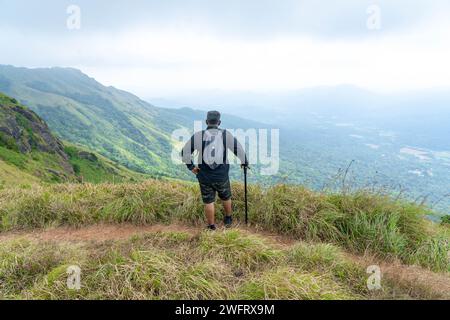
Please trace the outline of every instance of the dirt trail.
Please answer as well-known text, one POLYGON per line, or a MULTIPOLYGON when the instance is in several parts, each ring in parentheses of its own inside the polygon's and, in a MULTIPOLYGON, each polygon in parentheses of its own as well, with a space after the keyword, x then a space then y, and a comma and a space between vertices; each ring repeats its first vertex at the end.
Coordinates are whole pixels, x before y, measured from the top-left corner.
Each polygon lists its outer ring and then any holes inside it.
MULTIPOLYGON (((159 224, 155 225, 140 226, 129 224, 99 224, 80 228, 68 227, 61 227, 39 230, 15 231, 0 233, 0 242, 22 238, 40 241, 58 241, 81 242, 101 242, 111 240, 124 240, 136 235, 147 233, 166 232, 186 232, 194 235, 200 233, 203 229, 200 227, 192 227, 179 224, 163 225, 159 224)), ((247 227, 237 226, 240 231, 245 233, 258 235, 263 237, 273 244, 281 246, 288 246, 293 244, 297 241, 290 237, 280 235, 247 227)))
POLYGON ((430 298, 437 297, 444 299, 450 299, 450 277, 448 274, 440 273, 435 273, 417 266, 408 266, 398 263, 382 263, 380 267, 386 279, 390 279, 403 286, 403 289, 409 289, 409 294, 413 296, 417 295, 417 291, 422 292, 428 292, 430 298))
POLYGON ((110 240, 122 240, 127 239, 135 235, 146 233, 153 233, 167 231, 171 231, 195 233, 197 229, 174 224, 170 225, 158 225, 138 226, 130 224, 100 224, 80 228, 68 227, 61 227, 43 230, 19 231, 0 233, 0 241, 12 240, 22 238, 44 241, 59 241, 82 242, 92 241, 99 242, 110 240))

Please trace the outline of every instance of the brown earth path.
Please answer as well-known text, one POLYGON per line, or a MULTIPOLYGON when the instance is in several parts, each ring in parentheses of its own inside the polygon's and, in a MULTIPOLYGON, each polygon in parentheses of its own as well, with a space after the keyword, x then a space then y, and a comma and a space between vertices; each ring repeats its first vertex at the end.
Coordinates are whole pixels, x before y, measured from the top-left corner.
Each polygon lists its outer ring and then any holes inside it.
POLYGON ((59 241, 82 242, 101 242, 109 240, 124 240, 136 235, 147 233, 153 233, 167 231, 174 231, 194 233, 196 229, 174 224, 170 225, 158 225, 138 226, 130 224, 99 224, 80 228, 68 227, 61 227, 35 230, 19 231, 15 231, 0 233, 0 242, 22 238, 41 241, 59 241))
MULTIPOLYGON (((131 224, 102 224, 80 227, 82 228, 68 227, 62 227, 42 229, 15 231, 0 233, 0 242, 22 238, 33 240, 44 241, 95 242, 100 242, 110 240, 124 240, 136 235, 147 233, 166 232, 186 232, 193 235, 198 234, 204 230, 200 227, 196 227, 177 224, 163 225, 161 224, 140 226, 131 224)), ((249 227, 237 226, 240 231, 251 234, 255 234, 262 236, 275 245, 286 246, 294 244, 297 241, 291 237, 283 236, 249 227)))

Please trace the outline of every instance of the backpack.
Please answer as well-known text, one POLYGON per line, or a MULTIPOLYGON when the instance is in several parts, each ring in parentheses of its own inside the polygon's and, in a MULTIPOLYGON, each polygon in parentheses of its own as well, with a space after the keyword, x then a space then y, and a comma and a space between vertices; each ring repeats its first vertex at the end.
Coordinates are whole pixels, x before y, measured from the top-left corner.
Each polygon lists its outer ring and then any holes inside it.
POLYGON ((217 129, 211 129, 203 131, 203 140, 204 144, 203 153, 203 163, 213 170, 217 169, 220 165, 224 164, 225 154, 226 150, 226 146, 225 137, 226 137, 225 130, 217 129))

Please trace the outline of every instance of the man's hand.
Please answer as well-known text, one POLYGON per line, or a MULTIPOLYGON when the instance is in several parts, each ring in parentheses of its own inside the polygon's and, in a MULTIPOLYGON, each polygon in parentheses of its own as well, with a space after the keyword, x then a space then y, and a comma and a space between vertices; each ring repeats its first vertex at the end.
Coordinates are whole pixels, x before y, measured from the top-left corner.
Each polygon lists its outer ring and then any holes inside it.
POLYGON ((200 168, 196 167, 192 170, 192 174, 193 172, 196 176, 197 175, 200 173, 200 168))
POLYGON ((249 165, 247 164, 241 164, 241 169, 248 168, 246 169, 250 169, 249 165))

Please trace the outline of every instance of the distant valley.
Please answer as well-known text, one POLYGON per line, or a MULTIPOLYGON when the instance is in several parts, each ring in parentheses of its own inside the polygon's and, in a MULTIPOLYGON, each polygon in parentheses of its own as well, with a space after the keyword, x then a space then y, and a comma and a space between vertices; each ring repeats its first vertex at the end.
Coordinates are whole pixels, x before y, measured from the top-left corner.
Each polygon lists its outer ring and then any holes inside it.
POLYGON ((225 92, 215 91, 201 92, 158 100, 163 106, 193 106, 205 110, 211 105, 221 105, 230 112, 240 116, 269 123, 281 129, 284 142, 283 154, 290 159, 297 159, 289 174, 290 180, 308 184, 320 189, 332 180, 338 171, 346 168, 352 160, 356 160, 351 166, 352 183, 358 186, 375 185, 407 194, 411 198, 421 201, 426 197, 426 202, 445 212, 450 213, 450 157, 450 90, 439 90, 382 95, 352 86, 323 87, 280 93, 225 92))

